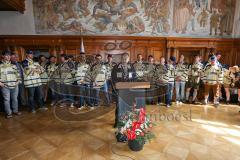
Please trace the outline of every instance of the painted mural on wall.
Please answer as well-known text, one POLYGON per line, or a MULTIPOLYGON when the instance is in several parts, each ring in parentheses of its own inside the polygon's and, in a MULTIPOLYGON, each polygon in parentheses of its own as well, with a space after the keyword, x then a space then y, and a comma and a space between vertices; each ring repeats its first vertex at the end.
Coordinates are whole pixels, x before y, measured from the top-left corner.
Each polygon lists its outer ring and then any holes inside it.
POLYGON ((85 34, 102 35, 132 35, 155 36, 207 36, 231 36, 233 28, 236 0, 53 0, 49 1, 43 0, 33 0, 34 12, 36 31, 39 34, 80 34, 80 31, 85 34))

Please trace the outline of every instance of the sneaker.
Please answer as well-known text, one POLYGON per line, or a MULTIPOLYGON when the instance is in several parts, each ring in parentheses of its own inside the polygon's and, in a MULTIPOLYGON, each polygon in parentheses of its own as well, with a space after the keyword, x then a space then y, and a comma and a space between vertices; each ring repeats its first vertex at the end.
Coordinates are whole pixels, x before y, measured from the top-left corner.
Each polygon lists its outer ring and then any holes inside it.
POLYGON ((12 114, 19 116, 23 113, 20 112, 15 112, 12 114))
POLYGON ((82 106, 78 108, 78 110, 82 110, 86 108, 85 106, 82 106))
POLYGON ((10 115, 6 115, 6 119, 9 119, 13 117, 12 114, 8 114, 10 115))
POLYGON ((94 104, 95 107, 96 105, 96 107, 100 105, 98 104, 94 104))
POLYGON ((57 103, 55 102, 53 102, 49 105, 53 106, 57 103))
POLYGON ((49 109, 46 107, 41 107, 37 110, 45 111, 49 109))
POLYGON ((72 102, 70 106, 72 108, 74 108, 74 104, 72 102))
POLYGON ((90 111, 94 110, 96 108, 94 107, 89 107, 90 111))
POLYGON ((179 104, 182 105, 183 103, 184 102, 180 101, 179 104))
POLYGON ((192 101, 192 104, 196 105, 198 103, 196 101, 192 101))
POLYGON ((170 108, 171 107, 168 103, 168 105, 166 105, 166 108, 170 108))
POLYGON ((35 114, 36 112, 36 110, 32 110, 31 113, 35 114))
POLYGON ((181 103, 178 101, 176 101, 177 106, 179 104, 181 103))
POLYGON ((62 103, 58 106, 61 108, 65 107, 67 105, 64 103, 62 103))
POLYGON ((157 106, 160 106, 162 104, 160 103, 156 103, 157 106))
POLYGON ((205 105, 207 105, 207 100, 204 100, 203 103, 205 105))

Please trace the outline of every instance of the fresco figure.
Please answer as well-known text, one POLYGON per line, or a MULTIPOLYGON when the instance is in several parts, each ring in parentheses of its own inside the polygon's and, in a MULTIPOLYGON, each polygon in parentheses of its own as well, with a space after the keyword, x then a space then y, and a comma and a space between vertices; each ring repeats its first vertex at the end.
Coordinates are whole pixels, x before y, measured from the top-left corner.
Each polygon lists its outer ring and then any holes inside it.
POLYGON ((131 34, 144 32, 145 30, 145 26, 143 20, 138 16, 135 17, 131 20, 129 21, 128 26, 126 30, 126 33, 131 34))
POLYGON ((211 0, 201 0, 200 7, 203 9, 207 9, 208 7, 208 3, 210 2, 207 2, 211 0))
POLYGON ((217 32, 220 19, 220 15, 218 14, 216 10, 215 10, 211 16, 210 19, 210 35, 212 35, 212 30, 214 30, 216 36, 217 34, 217 32))
POLYGON ((221 12, 225 10, 226 6, 226 2, 230 0, 211 0, 210 6, 210 10, 211 14, 214 10, 218 9, 219 12, 221 12))
POLYGON ((232 34, 233 27, 234 17, 234 9, 231 4, 231 1, 228 1, 227 6, 227 7, 221 18, 220 25, 220 35, 224 35, 222 34, 225 33, 228 35, 232 34))
POLYGON ((119 15, 120 14, 121 6, 119 5, 118 4, 117 0, 108 0, 105 2, 109 5, 107 6, 110 7, 110 14, 113 15, 119 15))
POLYGON ((150 20, 151 14, 154 10, 156 6, 156 4, 157 4, 155 0, 148 0, 150 1, 145 1, 145 9, 144 7, 145 16, 147 16, 147 21, 149 21, 150 20))
POLYGON ((35 22, 36 33, 41 34, 74 34, 79 32, 80 28, 84 28, 86 33, 84 34, 100 34, 115 35, 128 34, 145 35, 149 36, 154 35, 158 36, 175 34, 179 35, 184 34, 190 36, 194 35, 205 36, 209 33, 211 34, 219 34, 224 36, 231 35, 233 31, 234 18, 236 5, 236 0, 53 0, 49 1, 45 0, 33 0, 34 23, 35 22))
POLYGON ((124 32, 127 28, 128 24, 127 20, 120 16, 117 20, 113 22, 112 31, 116 31, 115 30, 124 32))
POLYGON ((141 8, 144 8, 145 2, 144 0, 140 0, 141 8))
POLYGON ((157 32, 157 33, 161 33, 163 32, 168 33, 170 29, 170 25, 168 21, 169 15, 169 5, 170 7, 169 1, 163 0, 158 2, 161 2, 159 3, 155 6, 155 9, 151 15, 151 24, 149 25, 153 26, 152 28, 152 32, 153 34, 157 32))
POLYGON ((201 6, 200 0, 195 0, 195 5, 198 10, 201 6))
POLYGON ((100 32, 102 32, 106 30, 107 30, 107 25, 112 23, 111 15, 105 12, 98 12, 95 16, 95 20, 96 20, 94 24, 94 26, 98 29, 99 29, 100 32))
POLYGON ((60 28, 64 31, 71 31, 76 33, 80 33, 80 31, 87 31, 84 29, 83 28, 82 24, 78 21, 74 20, 76 21, 72 21, 72 22, 68 24, 60 25, 60 28))
POLYGON ((207 9, 203 9, 201 13, 199 14, 198 19, 198 23, 201 25, 199 26, 205 28, 207 24, 208 16, 208 14, 206 10, 207 9))
POLYGON ((92 15, 94 18, 98 9, 103 10, 107 12, 109 11, 109 9, 107 3, 105 3, 105 0, 98 0, 97 4, 94 6, 92 15))
POLYGON ((191 27, 192 31, 195 31, 195 16, 196 12, 194 10, 194 6, 193 5, 189 5, 188 8, 189 8, 190 16, 191 27))
POLYGON ((80 11, 84 16, 85 17, 89 15, 90 14, 90 10, 88 9, 88 5, 89 1, 87 0, 80 0, 78 4, 80 11))
POLYGON ((187 25, 189 21, 191 18, 191 14, 189 8, 188 1, 185 0, 181 1, 177 1, 175 0, 176 6, 175 4, 174 11, 173 28, 176 33, 186 33, 187 27, 187 25))

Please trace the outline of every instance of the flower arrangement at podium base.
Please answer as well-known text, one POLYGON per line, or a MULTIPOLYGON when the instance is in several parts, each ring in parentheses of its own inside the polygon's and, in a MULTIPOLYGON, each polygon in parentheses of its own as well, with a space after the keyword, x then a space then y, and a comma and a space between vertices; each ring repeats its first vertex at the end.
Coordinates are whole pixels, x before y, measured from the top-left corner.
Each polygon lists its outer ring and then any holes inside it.
POLYGON ((144 108, 139 109, 135 109, 135 107, 132 112, 128 112, 120 119, 117 135, 117 139, 121 139, 120 141, 122 142, 127 140, 129 148, 133 151, 138 151, 142 150, 145 143, 155 137, 151 130, 153 126, 152 122, 146 117, 146 112, 144 108))

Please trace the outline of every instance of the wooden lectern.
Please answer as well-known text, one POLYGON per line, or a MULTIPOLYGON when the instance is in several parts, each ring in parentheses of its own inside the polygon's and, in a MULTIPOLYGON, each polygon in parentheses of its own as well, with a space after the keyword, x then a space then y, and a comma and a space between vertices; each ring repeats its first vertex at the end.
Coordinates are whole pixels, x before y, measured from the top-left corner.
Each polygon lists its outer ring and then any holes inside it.
POLYGON ((146 98, 145 100, 146 92, 145 88, 146 89, 150 88, 150 82, 117 82, 116 84, 116 88, 118 91, 118 111, 117 116, 116 118, 118 119, 128 111, 131 111, 132 109, 133 104, 136 103, 136 108, 140 108, 145 107, 146 103, 145 104, 146 98))

